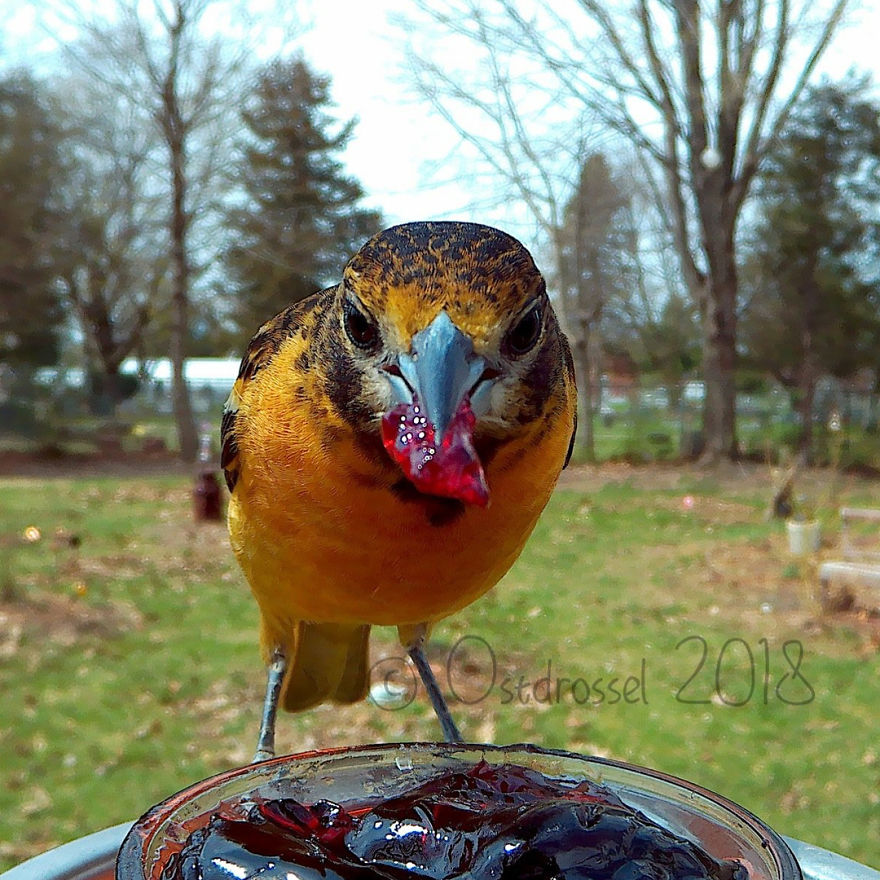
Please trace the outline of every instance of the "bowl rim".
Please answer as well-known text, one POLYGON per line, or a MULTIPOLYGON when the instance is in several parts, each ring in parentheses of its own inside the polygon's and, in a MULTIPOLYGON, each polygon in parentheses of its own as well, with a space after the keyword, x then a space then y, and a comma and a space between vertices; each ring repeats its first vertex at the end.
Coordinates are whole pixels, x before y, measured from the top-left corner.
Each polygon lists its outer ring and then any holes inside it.
POLYGON ((412 741, 402 742, 337 746, 288 754, 224 771, 187 786, 153 806, 134 822, 123 840, 118 853, 116 871, 125 863, 140 862, 142 853, 168 815, 190 800, 217 786, 259 769, 265 771, 273 767, 311 760, 332 758, 337 755, 409 751, 429 751, 451 757, 459 752, 474 751, 494 754, 523 753, 575 761, 593 765, 610 767, 653 779, 699 795, 730 813, 760 837, 761 846, 776 862, 780 876, 789 880, 803 880, 803 873, 793 852, 783 837, 752 812, 726 797, 702 786, 666 772, 615 759, 578 753, 562 749, 545 748, 531 743, 492 744, 412 741))

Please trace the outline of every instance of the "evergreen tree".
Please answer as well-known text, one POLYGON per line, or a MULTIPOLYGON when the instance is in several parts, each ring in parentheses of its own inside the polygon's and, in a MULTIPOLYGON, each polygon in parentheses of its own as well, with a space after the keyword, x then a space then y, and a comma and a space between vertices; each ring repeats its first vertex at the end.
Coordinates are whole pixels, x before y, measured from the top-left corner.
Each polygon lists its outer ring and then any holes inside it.
POLYGON ((657 373, 667 389, 670 405, 675 406, 679 403, 682 381, 699 366, 701 354, 699 343, 699 323, 697 311, 689 300, 684 296, 673 293, 668 296, 660 309, 657 320, 644 323, 640 336, 645 354, 646 367, 657 373))
POLYGON ((880 230, 877 206, 880 202, 880 119, 877 105, 867 98, 869 80, 851 76, 839 84, 823 83, 809 90, 793 115, 782 138, 768 160, 760 190, 760 215, 752 256, 744 273, 752 288, 752 299, 742 324, 749 357, 792 390, 802 423, 801 447, 808 452, 811 442, 813 400, 817 380, 826 373, 845 378, 864 365, 876 364, 880 338, 878 303, 880 292, 880 230))
POLYGON ((381 228, 381 214, 358 206, 365 194, 357 181, 345 175, 339 155, 351 138, 355 121, 339 124, 330 113, 329 78, 314 74, 301 59, 272 62, 260 75, 256 90, 243 115, 248 135, 237 174, 246 195, 246 205, 229 213, 229 222, 236 241, 227 254, 227 262, 237 283, 237 300, 232 318, 240 329, 248 335, 275 313, 338 279, 346 261, 368 237, 381 228))
POLYGON ((590 461, 595 455, 592 425, 594 409, 593 389, 598 372, 596 361, 597 349, 594 332, 608 303, 620 294, 623 284, 623 234, 620 224, 620 214, 627 204, 627 196, 613 176, 610 166, 601 153, 588 155, 581 167, 577 185, 565 208, 562 226, 558 233, 560 282, 576 371, 579 396, 579 420, 578 443, 590 461))
POLYGON ((26 76, 13 74, 0 81, 0 359, 22 379, 35 367, 56 363, 62 319, 58 290, 55 283, 61 256, 56 242, 62 218, 57 196, 65 172, 61 156, 62 130, 53 122, 53 114, 37 84, 26 76))

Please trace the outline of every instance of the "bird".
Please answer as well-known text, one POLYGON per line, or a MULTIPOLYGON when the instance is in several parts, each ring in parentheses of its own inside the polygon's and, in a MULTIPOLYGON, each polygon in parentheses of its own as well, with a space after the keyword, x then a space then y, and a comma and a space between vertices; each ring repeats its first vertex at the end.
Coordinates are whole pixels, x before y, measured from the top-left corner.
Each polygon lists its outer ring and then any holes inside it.
POLYGON ((325 702, 353 703, 368 695, 368 636, 372 626, 394 626, 423 683, 447 742, 463 741, 426 658, 425 645, 433 627, 495 586, 517 559, 570 458, 576 429, 576 391, 571 350, 549 299, 546 283, 528 250, 517 239, 494 227, 462 221, 424 221, 395 225, 371 237, 346 264, 340 282, 294 304, 262 325, 249 343, 223 413, 221 464, 230 493, 227 518, 231 547, 260 609, 260 647, 268 672, 255 762, 274 757, 278 707, 295 713, 325 702))

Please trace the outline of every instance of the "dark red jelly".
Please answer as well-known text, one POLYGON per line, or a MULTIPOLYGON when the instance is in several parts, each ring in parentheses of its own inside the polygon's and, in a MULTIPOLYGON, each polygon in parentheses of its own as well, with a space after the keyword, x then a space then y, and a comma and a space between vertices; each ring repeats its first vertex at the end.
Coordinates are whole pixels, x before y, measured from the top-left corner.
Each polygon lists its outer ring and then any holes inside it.
POLYGON ((400 404, 382 417, 382 437, 385 448, 415 487, 426 494, 459 499, 466 503, 484 507, 488 504, 489 492, 482 466, 474 447, 472 437, 475 419, 469 400, 465 398, 446 430, 441 441, 437 443, 434 424, 428 421, 417 398, 410 404, 400 404))
POLYGON ((612 791, 592 783, 566 784, 521 766, 477 764, 470 770, 444 773, 401 795, 357 808, 345 808, 325 800, 307 806, 292 799, 254 800, 242 820, 215 815, 206 827, 193 833, 165 867, 162 880, 366 880, 415 880, 422 877, 432 880, 748 880, 748 871, 736 861, 717 861, 692 842, 676 836, 622 802, 612 791))

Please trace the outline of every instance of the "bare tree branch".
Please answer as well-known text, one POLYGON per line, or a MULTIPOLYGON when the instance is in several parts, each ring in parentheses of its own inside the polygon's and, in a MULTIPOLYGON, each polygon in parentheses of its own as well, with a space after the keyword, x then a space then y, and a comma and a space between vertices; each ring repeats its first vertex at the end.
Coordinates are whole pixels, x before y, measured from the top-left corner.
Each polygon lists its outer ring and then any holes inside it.
POLYGON ((835 32, 850 0, 836 0, 803 58, 796 57, 805 41, 810 0, 717 0, 715 6, 695 0, 636 0, 634 18, 629 8, 594 0, 574 0, 564 8, 547 0, 537 3, 527 17, 521 4, 505 0, 490 6, 471 0, 451 11, 430 0, 419 0, 419 7, 447 32, 472 41, 488 62, 484 81, 456 89, 456 74, 447 70, 432 84, 431 101, 466 141, 517 190, 553 243, 562 197, 558 172, 524 119, 510 70, 525 62, 534 70, 532 92, 543 89, 574 106, 632 144, 653 167, 648 184, 665 207, 665 225, 672 231, 683 277, 703 319, 705 375, 707 386, 704 420, 712 455, 735 453, 735 387, 737 288, 736 233, 741 211, 764 152, 780 131, 835 32), (473 130, 458 110, 481 108, 488 124, 487 130, 473 130), (781 96, 782 84, 797 63, 794 85, 781 96), (483 90, 497 93, 492 107, 483 90), (704 69, 708 58, 715 71, 704 69))
POLYGON ((748 135, 741 171, 734 187, 733 200, 739 208, 742 204, 763 156, 778 136, 789 117, 794 106, 803 93, 819 61, 830 44, 850 3, 850 0, 836 0, 835 4, 821 29, 820 36, 813 46, 787 98, 776 112, 775 118, 763 135, 762 130, 769 112, 770 98, 777 83, 782 62, 781 57, 787 44, 786 34, 789 12, 789 0, 780 0, 782 7, 770 75, 773 81, 770 91, 765 87, 758 105, 758 109, 748 135))

